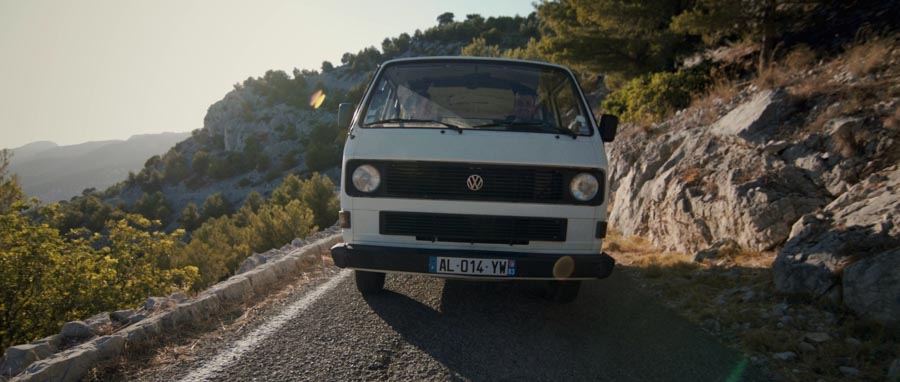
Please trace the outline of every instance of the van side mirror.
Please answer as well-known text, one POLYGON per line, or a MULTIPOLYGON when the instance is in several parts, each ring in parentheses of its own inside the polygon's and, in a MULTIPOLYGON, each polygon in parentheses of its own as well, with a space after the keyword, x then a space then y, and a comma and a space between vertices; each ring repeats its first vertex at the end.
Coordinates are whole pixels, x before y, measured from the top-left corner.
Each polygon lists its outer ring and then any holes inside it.
POLYGON ((614 139, 616 134, 618 122, 618 118, 616 116, 608 114, 603 114, 600 119, 599 125, 601 138, 605 142, 612 142, 614 139))
POLYGON ((354 104, 350 103, 340 103, 339 105, 337 121, 339 128, 343 128, 348 127, 351 121, 353 112, 355 108, 354 104))

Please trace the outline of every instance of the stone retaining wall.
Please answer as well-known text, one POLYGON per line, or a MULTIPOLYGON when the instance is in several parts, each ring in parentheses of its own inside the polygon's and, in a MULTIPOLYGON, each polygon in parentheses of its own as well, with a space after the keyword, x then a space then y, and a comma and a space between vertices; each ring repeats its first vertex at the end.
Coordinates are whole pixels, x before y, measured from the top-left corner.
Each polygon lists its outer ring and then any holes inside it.
MULTIPOLYGON (((225 308, 249 302, 252 297, 266 294, 277 283, 291 280, 306 272, 326 266, 324 258, 330 255, 330 247, 342 241, 340 233, 332 234, 291 251, 285 255, 221 282, 192 298, 188 298, 137 322, 124 327, 108 335, 99 336, 60 352, 55 351, 61 345, 62 335, 58 334, 29 344, 14 346, 6 350, 0 369, 0 382, 13 375, 12 381, 80 381, 92 367, 116 360, 123 352, 126 346, 137 347, 166 331, 171 331, 208 318, 222 312, 225 308)), ((89 331, 91 326, 82 322, 89 331)), ((96 316, 111 316, 107 313, 96 316)))

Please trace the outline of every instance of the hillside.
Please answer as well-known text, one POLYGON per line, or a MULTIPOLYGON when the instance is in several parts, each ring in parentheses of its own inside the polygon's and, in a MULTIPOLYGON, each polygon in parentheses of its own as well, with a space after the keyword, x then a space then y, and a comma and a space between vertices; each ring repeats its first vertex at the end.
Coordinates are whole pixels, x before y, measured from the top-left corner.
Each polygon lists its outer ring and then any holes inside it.
POLYGON ((164 154, 147 158, 142 169, 128 175, 127 179, 104 191, 98 187, 95 195, 108 204, 134 211, 141 200, 152 202, 152 207, 142 203, 143 210, 163 211, 148 217, 161 220, 170 230, 184 225, 179 222, 189 204, 201 209, 210 196, 224 203, 223 211, 233 211, 240 207, 250 193, 255 192, 267 199, 287 175, 294 174, 306 179, 314 172, 326 173, 336 184, 340 175, 337 171, 346 130, 335 125, 338 103, 357 102, 376 66, 387 59, 431 55, 459 55, 475 38, 505 49, 523 46, 538 37, 536 13, 525 17, 483 17, 471 14, 461 21, 445 20, 426 30, 384 39, 381 49, 370 47, 343 55, 340 66, 324 61, 321 70, 268 71, 264 75, 235 84, 234 89, 209 107, 203 126, 164 154), (316 108, 314 97, 324 94, 324 101, 316 108))
POLYGON ((74 145, 59 146, 51 142, 36 142, 11 150, 13 154, 10 165, 10 172, 17 174, 25 193, 48 203, 65 200, 80 194, 86 189, 104 189, 120 181, 130 172, 139 170, 148 157, 165 152, 176 143, 188 137, 188 133, 163 133, 157 134, 136 135, 126 140, 115 140, 90 142, 74 145))

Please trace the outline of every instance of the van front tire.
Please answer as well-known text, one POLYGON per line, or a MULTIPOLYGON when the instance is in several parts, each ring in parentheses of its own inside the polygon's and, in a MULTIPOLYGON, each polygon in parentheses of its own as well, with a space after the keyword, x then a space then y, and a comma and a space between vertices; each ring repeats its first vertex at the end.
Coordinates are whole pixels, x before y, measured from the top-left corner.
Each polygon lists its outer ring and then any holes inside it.
POLYGON ((355 280, 358 291, 364 295, 371 294, 375 294, 383 291, 385 279, 385 273, 374 272, 355 270, 355 280))

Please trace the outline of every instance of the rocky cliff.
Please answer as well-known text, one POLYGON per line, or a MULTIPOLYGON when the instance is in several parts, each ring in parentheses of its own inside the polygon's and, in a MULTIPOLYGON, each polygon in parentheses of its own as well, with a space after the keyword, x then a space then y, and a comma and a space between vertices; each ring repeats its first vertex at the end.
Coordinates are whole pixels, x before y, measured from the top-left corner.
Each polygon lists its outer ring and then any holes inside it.
POLYGON ((894 46, 880 70, 859 71, 851 57, 838 58, 770 86, 744 84, 729 99, 721 98, 679 112, 669 120, 641 129, 625 127, 625 133, 610 147, 612 204, 610 222, 626 235, 644 236, 658 246, 675 251, 693 253, 731 240, 744 249, 779 252, 773 266, 778 291, 829 296, 868 317, 895 324, 900 316, 900 280, 896 275, 900 258, 900 195, 897 191, 900 130, 898 123, 897 62, 898 50, 894 46))

